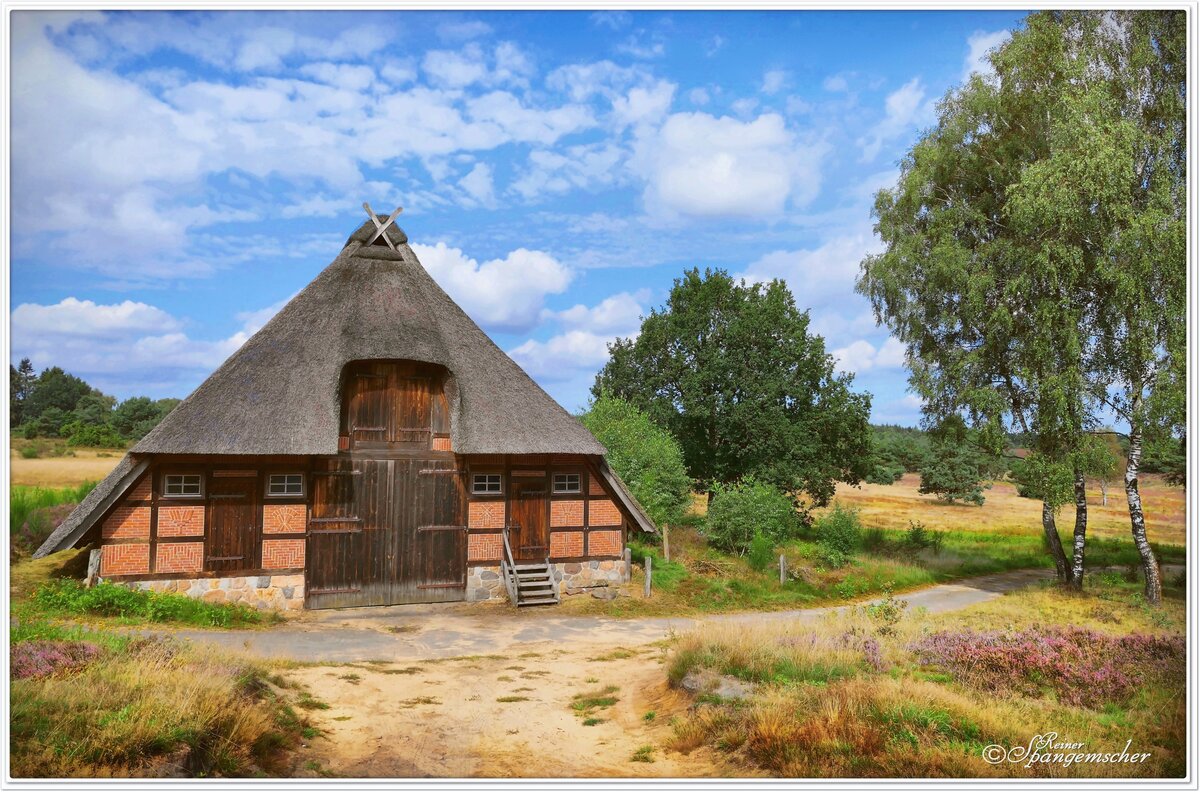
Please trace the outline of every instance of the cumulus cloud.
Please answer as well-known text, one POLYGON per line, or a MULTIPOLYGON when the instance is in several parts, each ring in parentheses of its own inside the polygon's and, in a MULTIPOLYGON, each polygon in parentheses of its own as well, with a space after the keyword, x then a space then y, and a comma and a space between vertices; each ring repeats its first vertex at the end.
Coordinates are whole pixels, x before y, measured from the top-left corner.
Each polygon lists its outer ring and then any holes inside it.
POLYGON ((780 69, 773 69, 764 73, 760 89, 764 93, 769 95, 777 93, 785 88, 789 82, 790 76, 787 71, 780 69))
POLYGON ((825 304, 828 300, 841 299, 852 294, 860 263, 865 256, 881 249, 869 226, 863 224, 826 240, 816 247, 791 250, 776 250, 762 256, 750 264, 740 275, 748 280, 762 282, 777 278, 787 281, 801 303, 801 308, 825 304))
POLYGON ((913 127, 927 122, 933 118, 934 100, 926 99, 925 90, 918 78, 914 78, 887 96, 885 103, 885 113, 883 119, 865 136, 857 140, 861 150, 860 162, 869 162, 875 159, 884 144, 894 139, 913 127))
POLYGON ((525 332, 535 326, 540 318, 546 295, 564 292, 574 275, 566 266, 544 252, 520 248, 511 252, 504 258, 480 262, 468 256, 460 249, 439 242, 435 245, 412 244, 413 249, 429 273, 449 295, 477 322, 486 329, 504 332, 525 332))
POLYGON ((878 348, 867 340, 861 339, 832 351, 836 367, 845 373, 861 373, 874 369, 893 369, 903 366, 905 349, 904 345, 893 337, 889 337, 878 348))
POLYGON ((673 113, 654 133, 643 136, 636 146, 633 167, 646 182, 643 198, 648 212, 665 216, 731 216, 764 217, 778 215, 790 204, 800 206, 808 203, 816 195, 820 181, 820 160, 826 148, 819 141, 803 142, 787 127, 783 118, 771 112, 749 121, 700 113, 673 113))
POLYGON ((967 42, 968 52, 964 59, 963 70, 961 78, 963 82, 967 81, 973 74, 977 73, 985 77, 992 75, 994 71, 987 57, 990 52, 1004 44, 1011 38, 1011 31, 1005 29, 991 32, 981 31, 976 31, 969 37, 967 42))
POLYGON ((105 305, 70 297, 51 305, 26 303, 16 306, 11 315, 13 357, 29 357, 36 368, 60 366, 106 391, 128 394, 145 392, 151 395, 183 395, 220 364, 284 306, 289 298, 261 309, 236 314, 240 328, 226 338, 198 339, 189 335, 182 321, 156 306, 130 301, 105 305))
POLYGON ((649 296, 645 290, 637 293, 623 292, 610 296, 593 306, 578 304, 562 311, 544 311, 542 319, 558 323, 564 331, 545 340, 530 339, 508 352, 533 377, 555 382, 562 382, 590 380, 598 369, 608 360, 608 345, 618 337, 636 337, 640 328, 640 319, 645 312, 642 306, 649 296))
POLYGON ((459 181, 459 185, 474 202, 485 207, 491 207, 495 205, 495 199, 492 168, 485 163, 477 163, 468 174, 459 181))

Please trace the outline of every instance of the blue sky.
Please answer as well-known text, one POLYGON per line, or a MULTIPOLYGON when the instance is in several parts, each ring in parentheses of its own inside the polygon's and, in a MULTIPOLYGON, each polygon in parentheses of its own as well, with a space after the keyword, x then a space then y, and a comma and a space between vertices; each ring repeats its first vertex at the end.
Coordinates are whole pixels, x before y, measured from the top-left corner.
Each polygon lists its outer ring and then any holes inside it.
POLYGON ((184 396, 334 258, 363 217, 363 199, 383 213, 404 205, 400 221, 423 264, 476 321, 567 409, 580 409, 611 338, 636 334, 639 316, 662 304, 673 279, 689 266, 717 266, 751 279, 784 278, 843 370, 856 373, 855 387, 873 393, 873 421, 915 424, 920 405, 907 393, 901 346, 880 329, 852 285, 862 256, 879 248, 869 215, 874 191, 895 182, 899 159, 934 117, 936 102, 973 70, 987 69, 983 56, 1022 21, 1025 12, 451 12, 12 13, 12 356, 61 366, 114 395, 184 396))

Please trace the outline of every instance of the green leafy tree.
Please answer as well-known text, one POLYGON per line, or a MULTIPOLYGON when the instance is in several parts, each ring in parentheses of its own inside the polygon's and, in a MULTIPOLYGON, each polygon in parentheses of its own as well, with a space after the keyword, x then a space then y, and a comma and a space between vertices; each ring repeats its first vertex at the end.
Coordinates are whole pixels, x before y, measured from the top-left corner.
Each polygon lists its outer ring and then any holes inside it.
POLYGON ((27 418, 25 406, 36 378, 35 371, 28 357, 21 359, 17 367, 10 366, 10 427, 16 427, 23 423, 27 418))
MULTIPOLYGON (((1157 603, 1161 589, 1156 562, 1146 540, 1135 478, 1142 437, 1153 426, 1179 426, 1178 383, 1182 383, 1182 182, 1183 14, 1176 12, 1038 12, 990 57, 995 75, 975 78, 941 102, 937 126, 919 141, 904 160, 897 188, 879 193, 875 209, 886 251, 864 260, 859 286, 888 326, 908 347, 912 384, 933 419, 962 411, 996 451, 1009 431, 1024 433, 1031 449, 1058 464, 1076 464, 1096 425, 1097 403, 1106 403, 1130 423, 1130 461, 1125 474, 1134 539, 1143 555, 1148 599, 1157 603)), ((1043 503, 1043 532, 1062 581, 1071 573, 1054 524, 1052 504, 1043 503)), ((1083 470, 1072 469, 1080 525, 1087 530, 1083 470)))
POLYGON ((93 390, 79 399, 72 413, 75 420, 84 424, 98 426, 107 426, 110 422, 116 402, 115 398, 93 390))
POLYGON ((125 438, 136 440, 142 438, 160 422, 165 415, 179 403, 179 399, 162 399, 155 401, 143 396, 126 399, 117 405, 111 417, 111 426, 125 438))
POLYGON ((579 419, 608 450, 607 461, 625 482, 651 519, 658 525, 677 523, 685 513, 691 496, 691 481, 686 470, 679 445, 667 431, 654 423, 648 415, 627 402, 611 396, 602 395, 593 399, 588 410, 579 419))
POLYGON ((675 281, 665 307, 645 317, 637 340, 619 339, 609 346, 611 358, 598 375, 593 394, 610 393, 636 404, 679 440, 689 474, 703 486, 731 482, 750 475, 790 493, 805 491, 813 503, 824 504, 833 494, 837 480, 858 483, 869 471, 868 395, 850 391, 852 376, 836 374, 822 338, 809 333, 808 313, 798 310, 791 294, 781 280, 762 285, 736 281, 723 271, 692 269, 675 281))
POLYGON ((742 555, 750 550, 757 537, 759 544, 768 544, 773 547, 797 537, 803 526, 794 504, 788 496, 769 483, 749 477, 730 484, 716 483, 705 523, 704 533, 712 545, 725 551, 742 555))
POLYGON ((38 420, 47 410, 56 409, 64 413, 72 413, 81 398, 92 393, 92 389, 84 380, 67 373, 59 367, 52 367, 44 370, 37 378, 25 402, 25 420, 38 420))

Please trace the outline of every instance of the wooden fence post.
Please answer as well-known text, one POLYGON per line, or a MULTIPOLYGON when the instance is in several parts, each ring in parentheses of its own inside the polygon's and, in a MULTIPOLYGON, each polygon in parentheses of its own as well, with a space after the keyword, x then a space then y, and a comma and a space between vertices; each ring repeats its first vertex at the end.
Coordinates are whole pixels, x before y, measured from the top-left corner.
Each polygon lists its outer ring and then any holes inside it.
POLYGON ((648 553, 645 557, 644 597, 648 599, 651 595, 652 565, 652 558, 648 553))
POLYGON ((89 558, 88 563, 86 579, 86 587, 91 588, 95 583, 99 573, 101 552, 101 549, 92 549, 89 554, 89 558))
POLYGON ((786 558, 782 553, 779 557, 779 578, 781 587, 786 581, 786 558))
POLYGON ((664 560, 670 562, 670 551, 668 527, 665 523, 662 527, 662 535, 664 555, 664 560))
POLYGON ((625 581, 628 582, 631 580, 632 572, 632 555, 630 547, 626 547, 624 551, 624 573, 625 581))

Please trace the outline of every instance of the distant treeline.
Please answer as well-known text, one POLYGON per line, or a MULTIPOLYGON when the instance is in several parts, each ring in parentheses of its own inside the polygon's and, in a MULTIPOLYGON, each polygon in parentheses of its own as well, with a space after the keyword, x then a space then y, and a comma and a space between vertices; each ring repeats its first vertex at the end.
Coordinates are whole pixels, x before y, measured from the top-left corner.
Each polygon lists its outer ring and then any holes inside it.
POLYGON ((16 368, 10 364, 10 428, 25 438, 65 438, 70 446, 122 447, 143 437, 181 401, 175 397, 155 400, 142 396, 129 398, 121 402, 58 367, 47 368, 37 375, 29 359, 25 357, 16 368))

